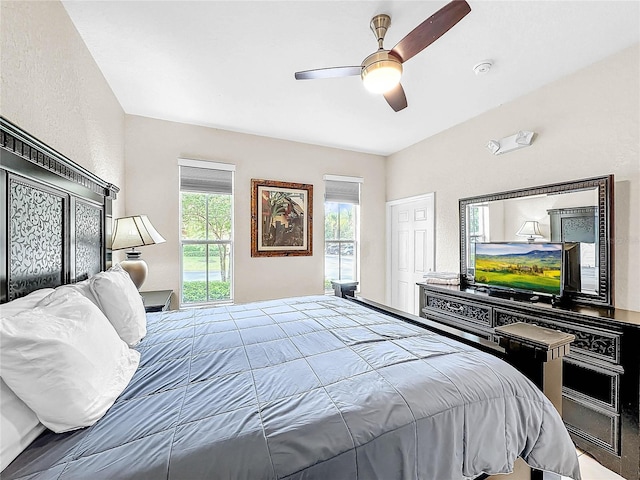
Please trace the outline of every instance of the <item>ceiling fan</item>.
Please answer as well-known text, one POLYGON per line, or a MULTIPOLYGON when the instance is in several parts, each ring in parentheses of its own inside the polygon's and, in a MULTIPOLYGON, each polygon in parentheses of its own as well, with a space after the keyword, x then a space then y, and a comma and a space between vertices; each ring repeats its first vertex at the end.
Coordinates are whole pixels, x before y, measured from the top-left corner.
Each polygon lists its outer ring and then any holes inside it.
POLYGON ((407 102, 405 93, 400 82, 403 69, 402 64, 420 52, 449 30, 471 11, 470 7, 465 0, 453 0, 424 21, 402 39, 390 50, 384 50, 383 41, 391 20, 389 16, 385 14, 376 15, 371 21, 370 26, 378 42, 379 49, 364 59, 361 65, 353 66, 332 67, 296 72, 294 77, 298 80, 342 77, 360 75, 365 87, 373 93, 381 93, 392 108, 397 112, 407 107, 407 102))

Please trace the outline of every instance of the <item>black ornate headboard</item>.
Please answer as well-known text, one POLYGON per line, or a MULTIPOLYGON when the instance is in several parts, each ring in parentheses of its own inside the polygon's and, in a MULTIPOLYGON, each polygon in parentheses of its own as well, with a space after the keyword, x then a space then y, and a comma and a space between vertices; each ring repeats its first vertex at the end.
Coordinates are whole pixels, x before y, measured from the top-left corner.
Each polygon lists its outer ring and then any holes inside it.
POLYGON ((3 202, 0 211, 0 224, 2 231, 0 242, 0 303, 16 299, 40 288, 53 287, 82 280, 106 268, 110 264, 111 204, 119 189, 96 176, 25 132, 0 116, 0 194, 3 202))

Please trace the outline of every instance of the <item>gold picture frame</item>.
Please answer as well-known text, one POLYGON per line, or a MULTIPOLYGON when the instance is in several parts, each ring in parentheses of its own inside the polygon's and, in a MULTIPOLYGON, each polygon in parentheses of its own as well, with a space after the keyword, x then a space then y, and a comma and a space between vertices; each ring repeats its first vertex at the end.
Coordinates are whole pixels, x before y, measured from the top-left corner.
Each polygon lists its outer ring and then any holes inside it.
POLYGON ((313 218, 312 214, 313 198, 313 185, 269 180, 252 179, 251 200, 251 257, 293 256, 312 256, 312 232, 313 218))

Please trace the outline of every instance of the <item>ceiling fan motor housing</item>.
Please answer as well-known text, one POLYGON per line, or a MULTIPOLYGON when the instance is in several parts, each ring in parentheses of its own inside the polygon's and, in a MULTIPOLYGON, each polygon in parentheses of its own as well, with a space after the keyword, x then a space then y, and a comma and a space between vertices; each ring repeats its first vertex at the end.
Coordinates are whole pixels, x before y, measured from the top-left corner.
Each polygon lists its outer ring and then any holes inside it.
POLYGON ((387 30, 391 23, 391 18, 385 14, 380 14, 373 17, 370 24, 370 28, 376 37, 378 44, 379 50, 365 58, 362 63, 361 78, 366 89, 373 93, 377 94, 386 93, 399 83, 402 73, 402 65, 400 59, 395 56, 388 50, 383 50, 383 43, 387 30))
POLYGON ((379 48, 382 49, 383 41, 386 34, 387 30, 391 23, 391 19, 388 15, 384 14, 380 14, 373 17, 370 24, 370 27, 374 34, 379 45, 379 48))

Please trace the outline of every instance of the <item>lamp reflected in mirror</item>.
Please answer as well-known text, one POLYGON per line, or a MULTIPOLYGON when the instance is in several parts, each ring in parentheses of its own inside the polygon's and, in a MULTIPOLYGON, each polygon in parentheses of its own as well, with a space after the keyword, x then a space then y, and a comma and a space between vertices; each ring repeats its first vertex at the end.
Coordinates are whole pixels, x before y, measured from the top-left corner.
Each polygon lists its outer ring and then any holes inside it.
POLYGON ((527 241, 532 244, 538 238, 543 238, 542 234, 539 227, 539 223, 536 221, 525 221, 516 234, 518 236, 527 237, 527 241))
POLYGON ((144 246, 162 243, 166 241, 157 231, 153 226, 146 215, 137 215, 118 218, 114 220, 114 230, 112 242, 112 251, 130 248, 132 249, 126 252, 127 259, 119 263, 123 269, 128 272, 138 291, 146 279, 148 271, 147 263, 141 258, 141 252, 137 251, 136 247, 144 246))

